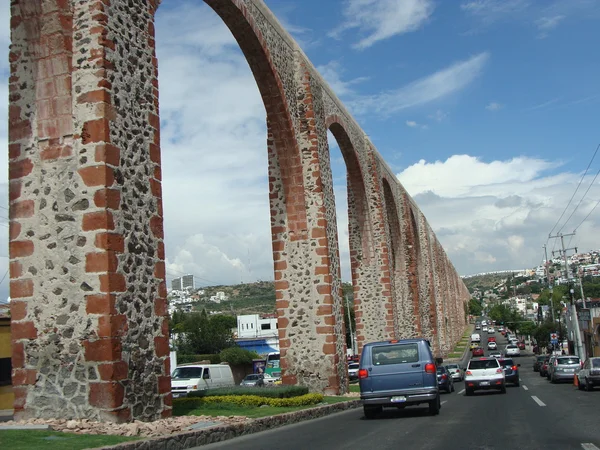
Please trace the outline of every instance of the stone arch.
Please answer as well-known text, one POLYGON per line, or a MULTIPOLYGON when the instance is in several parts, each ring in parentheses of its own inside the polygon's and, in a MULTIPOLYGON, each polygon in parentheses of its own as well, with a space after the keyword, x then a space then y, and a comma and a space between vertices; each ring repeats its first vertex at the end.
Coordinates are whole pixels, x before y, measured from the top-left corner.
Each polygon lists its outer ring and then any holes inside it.
POLYGON ((392 286, 396 308, 397 333, 398 338, 407 338, 415 336, 415 315, 412 310, 410 302, 409 284, 410 276, 407 276, 407 256, 405 243, 402 234, 401 217, 397 205, 399 204, 396 200, 388 179, 384 177, 382 182, 388 230, 390 251, 390 267, 392 286))
POLYGON ((408 194, 403 193, 403 202, 406 243, 407 249, 407 267, 409 287, 410 304, 415 319, 413 333, 416 337, 424 334, 423 325, 421 282, 422 277, 420 263, 421 246, 418 231, 417 223, 408 194))
MULTIPOLYGON (((112 421, 153 420, 171 414, 170 372, 163 229, 157 66, 153 22, 158 0, 64 2, 60 0, 45 0, 44 5, 18 0, 11 3, 11 89, 9 130, 10 228, 10 256, 14 402, 16 418, 37 417, 92 418, 112 421), (57 27, 41 26, 53 22, 57 27)), ((308 232, 302 165, 292 115, 289 110, 290 82, 285 86, 274 58, 279 53, 270 47, 244 2, 206 0, 235 35, 255 77, 267 112, 270 192, 275 273, 281 280, 280 241, 305 238, 308 232)), ((279 280, 279 294, 287 287, 279 280)))

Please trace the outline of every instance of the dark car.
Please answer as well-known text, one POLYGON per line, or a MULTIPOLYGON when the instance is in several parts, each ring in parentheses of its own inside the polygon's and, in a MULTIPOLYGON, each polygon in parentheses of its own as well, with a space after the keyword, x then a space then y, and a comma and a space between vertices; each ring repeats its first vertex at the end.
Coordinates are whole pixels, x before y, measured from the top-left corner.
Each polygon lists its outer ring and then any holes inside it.
POLYGON ((386 407, 403 408, 407 406, 428 403, 430 415, 439 415, 441 402, 436 373, 436 361, 432 353, 430 342, 423 338, 415 338, 368 343, 363 347, 358 375, 360 390, 360 398, 362 402, 366 419, 373 419, 386 407))
POLYGON ((437 369, 437 374, 438 386, 440 390, 444 390, 448 393, 454 392, 453 378, 449 371, 443 366, 439 366, 437 369))
POLYGON ((505 375, 505 383, 512 383, 518 387, 520 383, 519 382, 519 370, 520 364, 515 364, 513 360, 509 358, 501 358, 497 360, 503 368, 505 375))
POLYGON ((544 355, 538 355, 535 359, 533 365, 533 371, 536 372, 540 372, 540 369, 542 365, 545 360, 549 359, 549 357, 544 355))
POLYGON ((261 374, 248 374, 242 381, 239 386, 254 387, 264 387, 265 385, 264 380, 264 376, 261 374))
POLYGON ((481 347, 475 347, 472 352, 472 356, 475 357, 480 356, 484 356, 484 349, 481 347))

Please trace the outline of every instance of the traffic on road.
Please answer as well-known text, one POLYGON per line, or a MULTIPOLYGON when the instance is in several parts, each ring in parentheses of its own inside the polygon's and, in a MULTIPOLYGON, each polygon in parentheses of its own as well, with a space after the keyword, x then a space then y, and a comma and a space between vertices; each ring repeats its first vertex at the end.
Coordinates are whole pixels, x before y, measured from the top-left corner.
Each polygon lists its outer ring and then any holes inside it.
MULTIPOLYGON (((422 400, 406 405, 409 395, 392 395, 393 403, 374 400, 384 397, 384 392, 371 397, 367 413, 361 408, 205 446, 201 448, 247 449, 286 448, 286 450, 363 448, 392 449, 573 449, 600 450, 600 428, 597 423, 597 408, 600 403, 600 381, 600 358, 591 358, 583 364, 573 355, 534 355, 530 343, 519 346, 521 341, 508 330, 493 328, 490 336, 490 324, 478 325, 478 339, 462 360, 438 364, 435 371, 439 388, 439 408, 431 392, 422 392, 422 400), (489 349, 487 342, 496 342, 496 349, 489 349)), ((372 353, 378 356, 380 363, 377 368, 384 380, 390 369, 383 358, 401 358, 415 370, 417 364, 429 365, 430 361, 417 361, 416 356, 394 342, 390 345, 374 346, 372 353)), ((385 389, 400 389, 398 383, 387 380, 385 389)), ((365 375, 363 366, 358 371, 358 379, 365 375)), ((420 341, 412 341, 411 346, 423 345, 420 341)), ((380 386, 376 377, 369 381, 380 386)))

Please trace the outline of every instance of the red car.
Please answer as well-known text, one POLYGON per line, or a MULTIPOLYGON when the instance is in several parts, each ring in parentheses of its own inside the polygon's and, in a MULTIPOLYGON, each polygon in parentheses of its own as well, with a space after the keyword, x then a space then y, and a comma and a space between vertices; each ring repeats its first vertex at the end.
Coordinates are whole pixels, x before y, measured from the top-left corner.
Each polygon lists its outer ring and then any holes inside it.
POLYGON ((481 347, 475 347, 472 352, 472 356, 474 357, 479 356, 484 356, 484 349, 481 347))
POLYGON ((518 342, 517 345, 520 350, 525 350, 525 343, 521 341, 522 342, 518 342))
POLYGON ((496 338, 497 337, 491 336, 487 338, 487 342, 496 342, 496 338))

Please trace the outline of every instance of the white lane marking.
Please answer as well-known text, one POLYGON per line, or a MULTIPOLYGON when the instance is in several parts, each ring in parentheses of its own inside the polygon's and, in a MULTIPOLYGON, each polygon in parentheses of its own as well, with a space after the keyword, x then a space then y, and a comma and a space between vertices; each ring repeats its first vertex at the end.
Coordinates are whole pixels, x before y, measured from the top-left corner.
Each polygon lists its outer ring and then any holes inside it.
POLYGON ((456 394, 459 395, 460 395, 464 393, 465 391, 465 389, 464 389, 460 391, 456 394))
POLYGON ((581 446, 584 450, 600 450, 599 448, 592 443, 582 443, 581 446))
POLYGON ((546 404, 542 402, 539 398, 535 396, 531 396, 531 397, 538 405, 542 407, 545 406, 546 406, 546 404))
POLYGON ((444 400, 444 401, 441 402, 441 405, 443 405, 448 402, 444 400))
POLYGON ((530 389, 525 385, 522 385, 523 389, 527 391, 528 390, 530 389))

